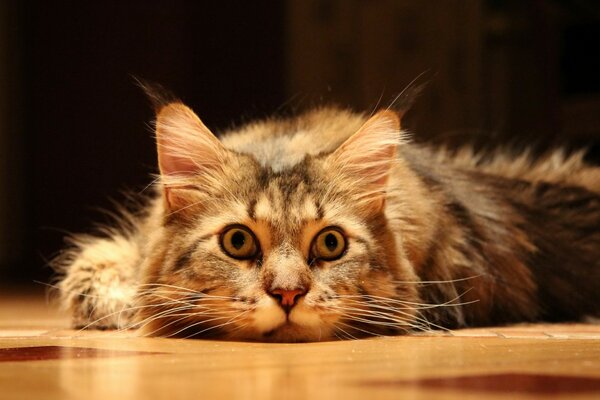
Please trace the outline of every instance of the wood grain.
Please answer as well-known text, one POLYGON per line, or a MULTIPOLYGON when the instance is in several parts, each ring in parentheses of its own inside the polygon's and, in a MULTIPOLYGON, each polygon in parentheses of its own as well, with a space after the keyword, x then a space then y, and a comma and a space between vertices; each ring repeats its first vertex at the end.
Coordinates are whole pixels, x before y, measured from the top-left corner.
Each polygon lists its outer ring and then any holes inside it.
POLYGON ((63 316, 40 296, 14 295, 0 298, 0 350, 18 359, 0 361, 0 399, 104 399, 117 396, 121 398, 278 399, 457 399, 536 398, 549 396, 553 399, 596 399, 600 394, 600 326, 579 324, 515 326, 432 333, 427 335, 376 338, 356 341, 292 344, 249 343, 136 337, 135 332, 70 331, 63 316))

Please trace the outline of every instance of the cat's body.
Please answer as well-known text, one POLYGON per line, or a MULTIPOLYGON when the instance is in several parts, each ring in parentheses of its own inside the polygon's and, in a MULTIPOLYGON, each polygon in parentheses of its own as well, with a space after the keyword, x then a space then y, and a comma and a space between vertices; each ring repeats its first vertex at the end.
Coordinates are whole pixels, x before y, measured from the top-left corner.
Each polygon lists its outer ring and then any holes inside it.
POLYGON ((134 328, 152 335, 276 341, 308 341, 400 333, 438 327, 455 327, 544 320, 570 320, 600 315, 600 168, 585 165, 578 156, 566 159, 555 154, 532 165, 526 157, 511 159, 501 155, 486 161, 466 152, 451 155, 405 142, 394 113, 385 110, 370 118, 335 108, 318 109, 294 118, 258 122, 224 134, 219 142, 189 109, 176 101, 158 106, 157 131, 161 178, 156 195, 142 210, 102 237, 75 237, 74 247, 57 260, 65 276, 60 283, 63 304, 71 310, 76 326, 134 328))

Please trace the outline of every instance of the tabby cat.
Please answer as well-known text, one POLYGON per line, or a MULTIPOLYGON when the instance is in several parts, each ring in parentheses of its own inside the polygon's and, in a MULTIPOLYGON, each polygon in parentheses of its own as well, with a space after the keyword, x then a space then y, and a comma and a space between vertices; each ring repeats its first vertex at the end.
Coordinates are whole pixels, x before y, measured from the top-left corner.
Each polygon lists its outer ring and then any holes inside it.
POLYGON ((387 109, 370 116, 335 108, 318 108, 293 118, 277 118, 256 122, 225 133, 218 139, 187 106, 176 99, 154 93, 159 175, 154 195, 135 213, 125 213, 118 227, 105 229, 101 235, 72 237, 70 247, 54 262, 61 274, 59 285, 62 304, 69 309, 75 326, 88 328, 135 329, 146 335, 288 342, 329 340, 527 321, 575 320, 600 314, 600 168, 584 164, 580 154, 564 158, 559 151, 534 162, 525 155, 511 157, 501 154, 485 158, 466 150, 451 153, 412 144, 400 127, 400 115, 387 109))

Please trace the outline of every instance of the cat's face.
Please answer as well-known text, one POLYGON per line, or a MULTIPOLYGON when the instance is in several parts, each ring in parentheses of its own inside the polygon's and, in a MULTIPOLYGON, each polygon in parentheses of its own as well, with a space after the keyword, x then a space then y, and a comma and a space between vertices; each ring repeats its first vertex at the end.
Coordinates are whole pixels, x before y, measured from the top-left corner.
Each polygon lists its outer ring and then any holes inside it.
POLYGON ((389 231, 384 212, 384 186, 395 155, 395 140, 385 142, 371 153, 364 146, 376 146, 374 137, 383 135, 377 130, 397 130, 393 117, 384 115, 364 127, 334 153, 307 157, 292 167, 276 172, 249 156, 227 151, 183 105, 174 105, 160 112, 158 122, 159 154, 164 187, 165 215, 164 231, 157 240, 155 253, 146 264, 146 290, 141 291, 140 300, 145 306, 138 317, 147 334, 271 341, 314 341, 405 331, 414 321, 414 311, 404 303, 417 301, 414 286, 399 283, 415 279, 404 261, 398 240, 389 231), (192 133, 201 142, 190 139, 192 133))

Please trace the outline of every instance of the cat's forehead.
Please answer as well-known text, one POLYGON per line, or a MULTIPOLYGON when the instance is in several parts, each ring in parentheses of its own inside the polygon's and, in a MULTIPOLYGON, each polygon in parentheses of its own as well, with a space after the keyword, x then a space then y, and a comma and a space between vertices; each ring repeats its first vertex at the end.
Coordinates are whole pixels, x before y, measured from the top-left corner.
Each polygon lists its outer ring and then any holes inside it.
POLYGON ((310 133, 300 132, 289 135, 273 136, 265 139, 261 142, 250 142, 239 145, 232 144, 230 147, 242 153, 253 157, 261 167, 268 168, 274 172, 283 172, 293 168, 305 159, 306 155, 315 155, 331 149, 323 148, 318 148, 311 143, 312 138, 310 133))
POLYGON ((258 220, 267 221, 284 225, 284 222, 300 222, 304 220, 315 220, 323 218, 323 209, 320 200, 312 193, 300 193, 296 196, 287 196, 282 192, 273 190, 259 193, 254 201, 250 205, 248 212, 251 218, 258 220))
POLYGON ((275 172, 282 172, 293 168, 304 160, 306 156, 315 155, 331 152, 358 130, 364 121, 363 117, 344 110, 332 108, 324 108, 311 111, 301 115, 294 119, 270 120, 254 123, 237 130, 228 132, 221 136, 221 140, 225 147, 236 152, 248 155, 254 158, 258 164, 275 172))
POLYGON ((281 173, 271 174, 271 177, 258 186, 252 197, 247 199, 246 215, 252 220, 267 223, 272 229, 290 234, 297 234, 298 230, 309 224, 345 224, 355 228, 362 225, 358 216, 353 212, 352 203, 333 187, 331 183, 314 175, 313 166, 307 162, 297 166, 293 170, 281 173))
POLYGON ((248 212, 253 219, 277 222, 289 221, 294 222, 309 219, 318 219, 323 217, 321 187, 312 177, 306 162, 288 171, 277 173, 263 169, 263 175, 258 178, 261 182, 254 193, 255 195, 250 202, 248 212))

